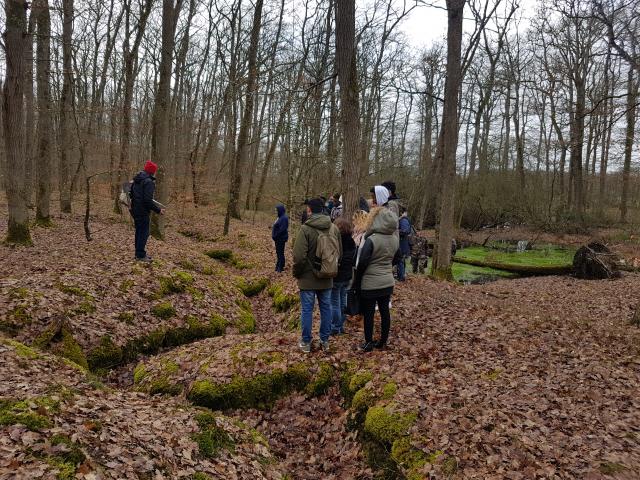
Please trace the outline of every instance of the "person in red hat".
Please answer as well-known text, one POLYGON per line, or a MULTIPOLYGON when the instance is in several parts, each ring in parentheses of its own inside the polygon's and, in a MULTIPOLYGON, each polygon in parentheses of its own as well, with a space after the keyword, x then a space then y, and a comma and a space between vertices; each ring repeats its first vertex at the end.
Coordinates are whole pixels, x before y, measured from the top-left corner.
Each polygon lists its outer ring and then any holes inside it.
POLYGON ((156 164, 149 159, 144 165, 144 169, 135 176, 131 188, 131 214, 134 220, 135 228, 135 256, 136 260, 144 262, 150 262, 151 258, 146 254, 146 244, 148 240, 150 228, 150 215, 152 211, 158 214, 164 214, 164 210, 154 203, 155 181, 155 175, 158 168, 156 164))

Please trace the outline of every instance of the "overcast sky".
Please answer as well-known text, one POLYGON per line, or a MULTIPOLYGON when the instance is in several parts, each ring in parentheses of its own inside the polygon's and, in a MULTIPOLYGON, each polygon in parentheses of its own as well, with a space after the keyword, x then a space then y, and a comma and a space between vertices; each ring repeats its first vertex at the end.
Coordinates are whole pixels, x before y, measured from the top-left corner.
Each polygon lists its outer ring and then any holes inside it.
MULTIPOLYGON (((403 31, 413 46, 418 47, 430 46, 435 41, 442 40, 446 40, 447 18, 445 7, 445 0, 434 0, 433 4, 440 6, 442 8, 421 5, 415 8, 400 27, 400 30, 403 31)), ((528 20, 535 12, 537 0, 519 0, 520 7, 518 15, 521 19, 519 26, 520 30, 524 30, 528 24, 528 20)), ((473 25, 473 21, 471 20, 468 7, 465 8, 465 21, 463 25, 467 27, 465 30, 472 29, 473 25)))

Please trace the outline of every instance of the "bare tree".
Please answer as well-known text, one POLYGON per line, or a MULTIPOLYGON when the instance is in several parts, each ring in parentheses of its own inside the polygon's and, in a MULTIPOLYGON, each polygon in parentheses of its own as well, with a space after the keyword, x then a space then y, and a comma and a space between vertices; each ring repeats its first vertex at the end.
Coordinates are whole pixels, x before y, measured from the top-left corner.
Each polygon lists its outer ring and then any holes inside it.
POLYGON ((60 204, 60 208, 63 213, 71 213, 71 183, 70 166, 73 149, 72 116, 73 90, 72 43, 74 12, 74 0, 62 0, 63 18, 62 50, 63 56, 63 78, 62 95, 60 101, 60 156, 58 172, 60 204))

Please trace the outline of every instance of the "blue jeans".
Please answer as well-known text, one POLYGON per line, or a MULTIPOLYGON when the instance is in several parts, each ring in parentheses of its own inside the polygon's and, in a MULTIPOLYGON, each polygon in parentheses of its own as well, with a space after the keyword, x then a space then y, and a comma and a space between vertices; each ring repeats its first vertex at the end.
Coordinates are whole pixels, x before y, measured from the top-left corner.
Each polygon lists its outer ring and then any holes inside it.
POLYGON ((331 333, 342 333, 346 316, 344 312, 346 307, 347 290, 350 282, 335 282, 331 292, 332 318, 332 322, 331 333))
POLYGON ((135 233, 135 254, 136 258, 141 259, 145 258, 147 256, 146 251, 146 244, 149 236, 150 228, 150 216, 148 215, 143 217, 134 217, 135 233))
POLYGON ((286 241, 275 241, 275 246, 277 258, 275 269, 276 272, 282 272, 285 267, 285 249, 286 241))
POLYGON ((312 339, 312 320, 315 301, 317 295, 320 312, 320 341, 328 341, 331 330, 332 313, 331 306, 331 288, 324 290, 300 290, 301 313, 302 341, 309 343, 312 339))

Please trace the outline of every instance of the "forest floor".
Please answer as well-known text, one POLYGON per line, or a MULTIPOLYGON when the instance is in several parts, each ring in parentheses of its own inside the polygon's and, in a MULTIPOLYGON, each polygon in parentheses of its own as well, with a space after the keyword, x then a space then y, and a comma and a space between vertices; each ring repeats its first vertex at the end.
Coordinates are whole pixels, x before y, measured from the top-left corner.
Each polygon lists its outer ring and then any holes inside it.
MULTIPOLYGON (((298 350, 296 287, 289 268, 282 276, 274 273, 269 217, 232 223, 229 237, 221 237, 223 217, 208 208, 169 213, 166 242, 150 241, 151 265, 136 264, 132 258, 133 231, 128 218, 112 214, 106 202, 94 205, 93 242, 84 239, 81 215, 55 215, 53 228, 33 230, 33 248, 0 247, 0 466, 0 479, 29 478, 342 479, 396 478, 517 479, 548 478, 640 478, 640 329, 628 325, 640 297, 640 275, 628 273, 613 281, 582 281, 569 277, 539 277, 501 280, 483 285, 447 284, 416 276, 397 286, 393 301, 390 348, 363 355, 355 349, 363 334, 358 320, 349 321, 347 335, 336 337, 328 354, 316 349, 307 357, 298 350)), ((640 246, 632 235, 612 233, 614 248, 630 259, 640 256, 640 246)), ((555 243, 588 241, 574 237, 544 239, 555 243)), ((6 213, 2 214, 0 237, 6 234, 6 213)))

